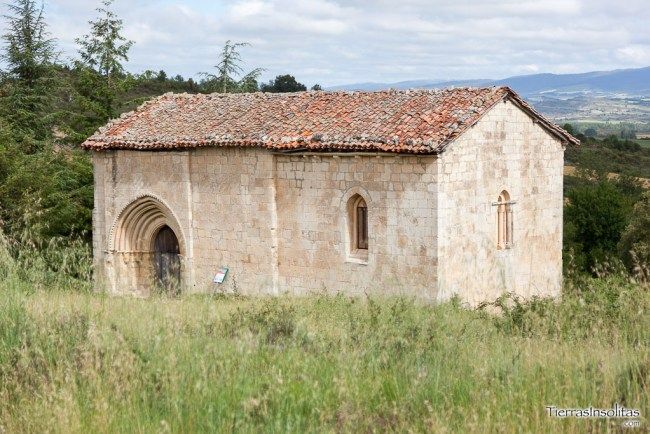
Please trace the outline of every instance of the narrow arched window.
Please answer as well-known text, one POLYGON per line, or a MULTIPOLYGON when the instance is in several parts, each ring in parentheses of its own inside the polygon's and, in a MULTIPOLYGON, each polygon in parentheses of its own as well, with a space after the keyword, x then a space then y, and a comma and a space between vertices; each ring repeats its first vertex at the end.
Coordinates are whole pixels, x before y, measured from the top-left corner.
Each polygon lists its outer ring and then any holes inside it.
POLYGON ((357 249, 368 250, 368 219, 367 204, 363 198, 359 198, 355 206, 356 212, 356 245, 357 249))
POLYGON ((359 259, 366 260, 368 255, 369 243, 368 214, 368 209, 366 200, 361 196, 357 194, 350 198, 347 206, 349 241, 349 255, 354 258, 359 259))
POLYGON ((513 245, 513 213, 512 206, 514 203, 510 198, 509 192, 503 190, 499 196, 497 203, 497 247, 500 249, 510 249, 513 245))

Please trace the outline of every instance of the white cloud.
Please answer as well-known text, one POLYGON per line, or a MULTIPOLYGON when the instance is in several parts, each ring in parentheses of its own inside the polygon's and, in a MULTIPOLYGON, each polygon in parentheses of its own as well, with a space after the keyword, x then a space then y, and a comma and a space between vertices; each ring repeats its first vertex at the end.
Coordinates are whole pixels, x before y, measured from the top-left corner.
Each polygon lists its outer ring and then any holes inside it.
MULTIPOLYGON (((575 72, 650 65, 650 31, 646 25, 647 0, 628 0, 621 2, 606 0, 472 0, 433 1, 427 0, 314 0, 307 1, 269 0, 210 1, 206 0, 117 0, 115 7, 125 26, 125 34, 136 42, 130 54, 129 69, 136 72, 146 69, 165 69, 171 74, 181 73, 186 76, 209 70, 216 62, 216 56, 224 40, 247 41, 252 44, 241 51, 248 68, 266 67, 264 80, 282 73, 291 73, 307 84, 319 83, 326 85, 360 81, 395 81, 419 78, 497 78, 516 74, 542 72, 575 72)), ((75 54, 74 38, 86 32, 99 1, 77 0, 47 0, 46 14, 52 32, 67 57, 75 54)))
POLYGON ((534 64, 529 64, 525 65, 521 65, 521 67, 519 68, 522 72, 534 74, 539 72, 539 68, 538 65, 534 64))
POLYGON ((235 20, 244 19, 254 19, 256 15, 267 14, 272 10, 272 4, 260 1, 244 1, 236 4, 232 7, 231 11, 231 15, 235 20))
POLYGON ((646 45, 630 45, 617 49, 617 57, 623 61, 627 63, 631 62, 633 64, 646 66, 650 64, 650 46, 646 45))

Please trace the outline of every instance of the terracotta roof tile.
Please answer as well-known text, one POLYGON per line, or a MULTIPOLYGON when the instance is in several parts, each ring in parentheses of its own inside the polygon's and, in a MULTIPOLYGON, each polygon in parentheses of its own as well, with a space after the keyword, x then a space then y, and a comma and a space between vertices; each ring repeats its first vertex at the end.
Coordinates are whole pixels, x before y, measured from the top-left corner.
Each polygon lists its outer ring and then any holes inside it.
POLYGON ((230 94, 166 94, 147 102, 132 112, 124 114, 101 129, 83 143, 83 148, 96 150, 117 149, 157 150, 211 146, 260 147, 275 150, 340 151, 357 151, 407 153, 437 153, 473 124, 497 102, 509 98, 538 120, 547 129, 567 142, 578 143, 573 137, 541 116, 506 86, 489 88, 459 88, 455 89, 366 92, 307 92, 276 94, 268 93, 230 94))

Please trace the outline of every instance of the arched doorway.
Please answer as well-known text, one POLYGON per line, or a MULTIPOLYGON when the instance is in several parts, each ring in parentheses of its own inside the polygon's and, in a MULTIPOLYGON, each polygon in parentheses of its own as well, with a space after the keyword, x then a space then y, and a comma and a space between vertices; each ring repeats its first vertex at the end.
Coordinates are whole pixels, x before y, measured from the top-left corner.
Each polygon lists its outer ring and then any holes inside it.
POLYGON ((185 265, 186 245, 182 230, 175 215, 163 202, 153 196, 142 196, 133 201, 120 212, 112 230, 112 243, 109 248, 113 265, 110 277, 113 291, 123 293, 133 293, 145 296, 157 291, 162 291, 172 294, 179 294, 186 285, 185 265))
POLYGON ((154 275, 156 286, 163 291, 169 293, 178 293, 180 288, 180 273, 181 267, 179 241, 170 226, 164 225, 157 233, 154 240, 154 253, 153 257, 154 263, 154 275))

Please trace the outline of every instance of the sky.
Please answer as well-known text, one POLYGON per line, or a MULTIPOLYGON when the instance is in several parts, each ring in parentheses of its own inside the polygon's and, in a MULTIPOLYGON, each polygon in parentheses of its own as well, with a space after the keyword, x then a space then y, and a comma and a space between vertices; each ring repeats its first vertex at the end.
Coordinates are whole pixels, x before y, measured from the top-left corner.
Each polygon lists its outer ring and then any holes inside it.
MULTIPOLYGON (((264 81, 288 72, 309 86, 318 83, 324 86, 363 82, 392 82, 416 79, 441 79, 499 78, 541 72, 568 73, 650 66, 650 0, 464 0, 442 1, 404 0, 395 1, 273 0, 212 1, 204 0, 115 0, 114 9, 123 20, 125 35, 134 42, 126 68, 133 72, 164 69, 170 75, 199 78, 198 73, 212 71, 221 47, 226 40, 251 43, 240 51, 247 70, 262 66, 264 81)), ((45 13, 51 35, 57 39, 64 60, 76 55, 75 39, 89 30, 88 21, 96 15, 97 0, 45 0, 45 13)))

